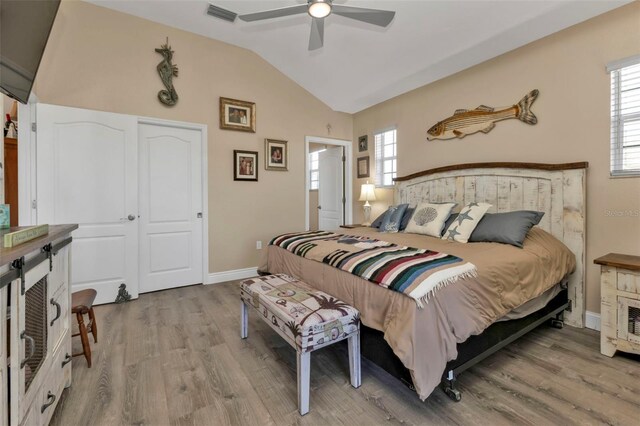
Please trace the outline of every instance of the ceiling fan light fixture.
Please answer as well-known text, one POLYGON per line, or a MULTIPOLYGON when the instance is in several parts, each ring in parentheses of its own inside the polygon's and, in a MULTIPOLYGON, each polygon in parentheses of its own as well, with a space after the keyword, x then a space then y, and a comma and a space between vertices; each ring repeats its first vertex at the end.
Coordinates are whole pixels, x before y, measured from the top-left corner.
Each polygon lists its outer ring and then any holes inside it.
POLYGON ((330 1, 324 0, 313 0, 309 2, 308 12, 311 17, 316 18, 324 18, 331 14, 332 7, 330 1))

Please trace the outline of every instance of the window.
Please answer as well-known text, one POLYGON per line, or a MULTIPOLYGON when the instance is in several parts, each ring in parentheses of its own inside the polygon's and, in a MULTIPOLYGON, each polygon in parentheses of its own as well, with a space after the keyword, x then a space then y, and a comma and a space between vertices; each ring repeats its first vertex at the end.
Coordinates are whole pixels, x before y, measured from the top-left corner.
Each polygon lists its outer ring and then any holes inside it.
POLYGON ((310 190, 318 190, 319 174, 319 151, 316 151, 309 154, 310 158, 310 170, 309 168, 310 176, 310 190))
POLYGON ((381 187, 389 187, 394 185, 393 179, 396 178, 397 166, 396 129, 390 129, 374 134, 376 166, 376 186, 381 187))
POLYGON ((611 76, 611 176, 619 176, 640 175, 640 56, 623 60, 608 66, 611 76))

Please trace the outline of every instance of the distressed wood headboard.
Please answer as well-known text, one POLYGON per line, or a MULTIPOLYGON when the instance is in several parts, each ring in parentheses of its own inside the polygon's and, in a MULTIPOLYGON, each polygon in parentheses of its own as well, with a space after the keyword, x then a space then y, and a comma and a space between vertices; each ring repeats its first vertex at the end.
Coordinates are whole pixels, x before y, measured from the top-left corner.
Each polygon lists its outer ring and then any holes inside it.
POLYGON ((585 267, 586 171, 588 162, 557 164, 523 163, 496 163, 475 163, 455 165, 432 169, 395 179, 395 203, 445 202, 454 201, 458 203, 456 211, 469 202, 484 202, 492 204, 491 212, 506 212, 518 210, 534 210, 546 213, 538 226, 549 232, 565 244, 575 254, 577 263, 576 270, 569 278, 569 297, 572 302, 572 311, 565 314, 565 323, 578 327, 584 327, 585 303, 585 267))

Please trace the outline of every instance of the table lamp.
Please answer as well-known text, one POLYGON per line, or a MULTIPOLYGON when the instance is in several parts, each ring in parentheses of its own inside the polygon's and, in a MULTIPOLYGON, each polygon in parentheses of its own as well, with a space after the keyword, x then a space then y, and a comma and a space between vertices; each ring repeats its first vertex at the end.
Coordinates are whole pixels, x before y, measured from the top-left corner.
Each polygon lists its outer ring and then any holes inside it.
POLYGON ((360 196, 359 201, 365 201, 364 207, 364 222, 361 224, 365 226, 370 226, 371 222, 370 223, 371 206, 368 201, 376 201, 375 190, 375 184, 370 184, 367 180, 367 183, 361 185, 361 192, 360 196))

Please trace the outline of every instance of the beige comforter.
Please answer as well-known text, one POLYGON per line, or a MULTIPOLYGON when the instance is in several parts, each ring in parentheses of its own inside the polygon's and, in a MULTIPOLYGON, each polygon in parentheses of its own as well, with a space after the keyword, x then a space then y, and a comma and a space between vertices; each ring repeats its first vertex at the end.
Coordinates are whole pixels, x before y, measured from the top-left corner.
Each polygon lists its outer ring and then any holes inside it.
POLYGON ((424 308, 418 308, 414 300, 400 293, 389 290, 331 266, 295 255, 279 247, 269 246, 258 270, 273 273, 287 273, 356 307, 361 313, 362 322, 367 326, 384 332, 385 339, 398 357, 411 372, 416 391, 423 401, 440 382, 447 362, 457 357, 456 345, 477 334, 515 308, 545 292, 575 268, 575 258, 572 252, 558 240, 543 230, 535 228, 530 231, 522 249, 498 243, 457 243, 415 234, 382 234, 371 228, 342 229, 344 234, 363 235, 411 247, 426 248, 458 256, 478 267, 478 277, 462 279, 437 291, 424 308))

